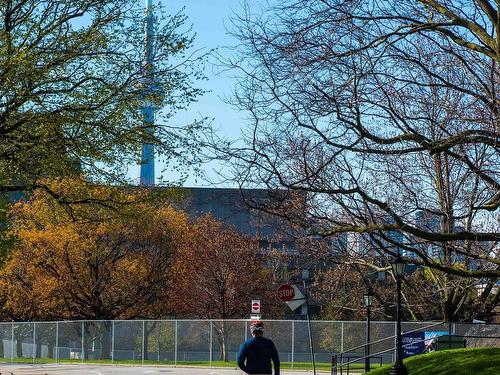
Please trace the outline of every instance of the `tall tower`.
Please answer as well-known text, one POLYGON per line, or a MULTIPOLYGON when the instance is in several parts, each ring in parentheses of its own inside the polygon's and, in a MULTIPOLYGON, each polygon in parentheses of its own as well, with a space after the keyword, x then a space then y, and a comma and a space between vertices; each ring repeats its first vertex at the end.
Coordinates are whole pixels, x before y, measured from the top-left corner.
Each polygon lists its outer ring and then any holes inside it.
MULTIPOLYGON (((141 111, 142 113, 144 126, 149 133, 153 135, 154 129, 154 104, 151 96, 155 90, 153 59, 153 40, 154 36, 153 19, 153 0, 146 0, 145 27, 145 67, 148 71, 144 89, 145 97, 141 111)), ((154 144, 144 143, 142 146, 140 172, 140 184, 146 186, 154 186, 155 182, 154 149, 154 144)))

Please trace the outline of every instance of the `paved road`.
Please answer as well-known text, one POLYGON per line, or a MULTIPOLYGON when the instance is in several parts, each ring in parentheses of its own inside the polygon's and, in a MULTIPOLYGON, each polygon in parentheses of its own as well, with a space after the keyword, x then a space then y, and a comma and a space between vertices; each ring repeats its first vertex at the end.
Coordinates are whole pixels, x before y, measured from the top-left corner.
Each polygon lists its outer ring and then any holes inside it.
MULTIPOLYGON (((156 375, 243 375, 241 371, 234 369, 200 368, 196 368, 168 367, 164 366, 160 367, 124 366, 98 365, 35 365, 19 364, 21 365, 2 364, 0 367, 0 375, 84 375, 156 375)), ((301 375, 312 374, 312 371, 286 371, 280 373, 283 375, 301 375)))

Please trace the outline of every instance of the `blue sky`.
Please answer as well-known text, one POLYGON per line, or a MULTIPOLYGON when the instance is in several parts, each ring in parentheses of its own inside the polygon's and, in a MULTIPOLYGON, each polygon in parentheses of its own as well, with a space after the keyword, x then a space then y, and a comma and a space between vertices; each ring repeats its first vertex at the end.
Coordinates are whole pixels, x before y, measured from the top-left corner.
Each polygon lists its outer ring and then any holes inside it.
MULTIPOLYGON (((162 0, 162 4, 169 13, 175 13, 185 7, 184 12, 188 17, 188 24, 192 24, 192 29, 196 34, 195 49, 202 49, 207 52, 212 49, 232 45, 237 42, 227 33, 226 29, 230 24, 231 15, 241 10, 242 6, 239 0, 162 0)), ((191 123, 194 119, 206 116, 213 119, 213 126, 225 136, 232 139, 239 137, 241 128, 243 127, 245 114, 237 111, 230 105, 223 102, 222 97, 230 95, 234 83, 227 74, 218 74, 218 69, 208 62, 205 73, 209 80, 197 85, 208 92, 195 103, 191 105, 188 109, 177 114, 170 120, 177 125, 191 123)), ((215 170, 218 166, 215 162, 202 166, 209 179, 217 179, 215 170)), ((183 184, 187 186, 207 186, 207 182, 192 176, 183 184)), ((137 181, 139 174, 139 166, 131 166, 128 176, 137 181)), ((156 172, 159 176, 162 166, 157 163, 156 172)), ((159 0, 154 0, 155 5, 159 0)), ((177 176, 172 176, 173 180, 177 176)))
MULTIPOLYGON (((193 30, 196 34, 195 49, 200 48, 206 51, 230 45, 234 45, 236 41, 228 35, 225 26, 229 24, 229 19, 233 12, 242 8, 238 0, 166 0, 165 5, 174 12, 185 6, 185 13, 188 17, 188 23, 192 24, 193 30)), ((230 94, 234 83, 227 75, 219 74, 216 67, 209 62, 205 72, 209 80, 198 85, 208 92, 186 111, 177 115, 175 120, 186 122, 200 115, 214 117, 214 127, 221 127, 226 134, 235 136, 239 134, 241 119, 237 112, 229 105, 224 103, 221 97, 230 94)))

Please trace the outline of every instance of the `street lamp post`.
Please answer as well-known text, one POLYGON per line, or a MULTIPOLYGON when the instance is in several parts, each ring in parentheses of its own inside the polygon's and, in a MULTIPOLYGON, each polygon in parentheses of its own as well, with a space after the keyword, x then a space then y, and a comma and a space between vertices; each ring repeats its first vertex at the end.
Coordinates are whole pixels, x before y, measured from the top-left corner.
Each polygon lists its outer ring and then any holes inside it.
POLYGON ((409 373, 403 363, 402 356, 402 345, 401 322, 401 280, 404 274, 405 270, 405 264, 399 254, 398 255, 392 265, 392 269, 396 279, 397 289, 397 311, 396 344, 396 361, 390 373, 392 375, 406 375, 409 373))
POLYGON ((366 329, 366 333, 365 356, 365 373, 370 372, 370 359, 369 355, 370 351, 369 345, 370 341, 370 308, 373 302, 374 298, 373 289, 369 287, 363 297, 364 304, 367 310, 366 329))

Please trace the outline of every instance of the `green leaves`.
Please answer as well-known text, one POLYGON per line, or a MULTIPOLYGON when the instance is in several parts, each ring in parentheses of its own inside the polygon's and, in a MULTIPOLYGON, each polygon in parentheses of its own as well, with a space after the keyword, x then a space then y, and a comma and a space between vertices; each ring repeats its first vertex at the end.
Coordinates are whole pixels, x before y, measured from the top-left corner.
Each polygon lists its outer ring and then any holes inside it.
MULTIPOLYGON (((143 10, 135 1, 93 0, 61 1, 54 0, 32 1, 27 0, 14 5, 4 1, 0 6, 0 85, 0 155, 1 185, 9 185, 14 180, 27 186, 35 179, 42 176, 75 175, 82 173, 107 180, 123 181, 123 171, 129 164, 137 162, 137 153, 146 136, 151 137, 145 130, 140 113, 142 84, 150 74, 144 67, 143 24, 143 10)), ((166 16, 160 7, 156 11, 163 23, 156 25, 153 58, 155 81, 166 103, 173 109, 186 108, 201 92, 192 85, 201 75, 197 68, 198 57, 178 61, 192 44, 192 37, 178 31, 187 18, 181 14, 166 16)), ((157 145, 157 150, 170 160, 181 163, 190 158, 191 152, 179 153, 178 148, 190 147, 183 128, 170 128, 165 132, 158 123, 158 129, 148 141, 157 145)))

